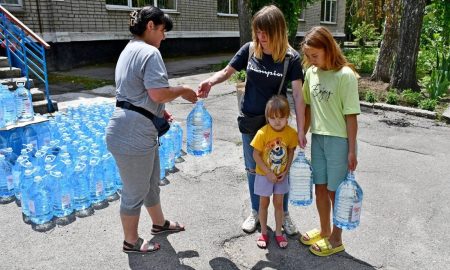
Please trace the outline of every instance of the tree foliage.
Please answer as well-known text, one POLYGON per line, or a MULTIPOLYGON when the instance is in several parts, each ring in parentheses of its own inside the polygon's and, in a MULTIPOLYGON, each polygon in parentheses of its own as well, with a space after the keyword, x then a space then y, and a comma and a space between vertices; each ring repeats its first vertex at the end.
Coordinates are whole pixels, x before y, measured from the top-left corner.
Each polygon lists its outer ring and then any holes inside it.
POLYGON ((381 33, 383 29, 383 24, 385 17, 385 11, 384 7, 387 0, 346 0, 346 14, 345 31, 349 36, 356 29, 357 25, 359 25, 363 22, 374 25, 377 31, 381 33))
POLYGON ((287 25, 290 43, 294 45, 296 35, 298 26, 298 20, 304 6, 307 6, 304 4, 310 4, 319 0, 250 0, 251 4, 252 15, 264 6, 272 4, 276 5, 283 13, 285 17, 287 25))

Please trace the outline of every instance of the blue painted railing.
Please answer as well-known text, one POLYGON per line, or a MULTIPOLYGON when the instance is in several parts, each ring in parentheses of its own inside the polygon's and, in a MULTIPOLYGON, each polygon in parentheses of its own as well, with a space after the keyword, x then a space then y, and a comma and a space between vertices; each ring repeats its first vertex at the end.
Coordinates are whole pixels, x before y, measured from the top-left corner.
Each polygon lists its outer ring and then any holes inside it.
POLYGON ((0 38, 2 42, 2 47, 5 47, 10 66, 10 68, 14 62, 14 65, 21 68, 22 72, 22 76, 25 76, 27 80, 27 86, 30 87, 30 76, 44 83, 45 87, 45 91, 44 91, 47 103, 48 112, 54 112, 55 110, 51 101, 50 97, 48 81, 47 67, 45 50, 51 47, 42 39, 2 6, 0 4, 0 38))

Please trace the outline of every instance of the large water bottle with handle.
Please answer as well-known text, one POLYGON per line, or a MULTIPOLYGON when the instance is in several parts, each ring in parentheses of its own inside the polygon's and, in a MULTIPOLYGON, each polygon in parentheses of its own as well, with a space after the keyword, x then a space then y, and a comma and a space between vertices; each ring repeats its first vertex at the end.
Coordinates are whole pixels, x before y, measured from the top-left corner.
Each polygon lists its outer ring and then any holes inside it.
POLYGON ((25 82, 23 81, 18 81, 16 82, 17 88, 14 93, 16 101, 17 117, 19 122, 21 122, 30 121, 34 119, 34 112, 32 102, 32 98, 31 94, 29 90, 25 88, 25 82))
POLYGON ((292 205, 301 206, 307 206, 311 204, 313 199, 313 193, 312 170, 309 161, 307 160, 303 149, 300 149, 290 168, 289 175, 290 190, 289 193, 289 201, 292 205))
POLYGON ((3 154, 0 154, 0 203, 8 203, 14 201, 15 197, 14 196, 14 181, 12 171, 12 165, 6 158, 3 154))
POLYGON ((6 125, 11 125, 16 123, 17 121, 16 105, 15 98, 14 94, 10 91, 9 90, 8 86, 1 84, 0 85, 0 99, 2 100, 3 104, 3 116, 5 124, 6 125))
POLYGON ((355 228, 359 225, 360 221, 361 208, 362 206, 363 192, 361 188, 356 181, 355 177, 353 172, 348 172, 346 178, 338 187, 336 191, 335 197, 335 201, 333 215, 333 224, 342 229, 350 230, 355 228))
POLYGON ((29 190, 29 195, 28 206, 30 214, 30 219, 35 230, 40 231, 47 231, 55 226, 52 221, 53 217, 53 211, 52 192, 48 182, 43 177, 39 176, 35 176, 32 184, 29 190))
POLYGON ((212 149, 212 118, 204 106, 203 101, 198 101, 193 110, 189 114, 187 118, 187 152, 192 155, 197 156, 203 156, 211 153, 212 149))

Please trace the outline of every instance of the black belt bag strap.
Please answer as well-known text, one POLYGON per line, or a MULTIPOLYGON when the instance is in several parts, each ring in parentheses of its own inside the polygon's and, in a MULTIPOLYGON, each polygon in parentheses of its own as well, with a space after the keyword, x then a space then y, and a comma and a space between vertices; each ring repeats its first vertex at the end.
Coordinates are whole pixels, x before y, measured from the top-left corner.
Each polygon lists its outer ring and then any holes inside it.
POLYGON ((116 101, 116 107, 118 107, 129 110, 137 112, 151 120, 156 128, 158 132, 158 137, 162 136, 170 129, 170 125, 168 121, 164 118, 156 116, 149 111, 144 109, 140 107, 135 106, 129 102, 125 101, 116 101))

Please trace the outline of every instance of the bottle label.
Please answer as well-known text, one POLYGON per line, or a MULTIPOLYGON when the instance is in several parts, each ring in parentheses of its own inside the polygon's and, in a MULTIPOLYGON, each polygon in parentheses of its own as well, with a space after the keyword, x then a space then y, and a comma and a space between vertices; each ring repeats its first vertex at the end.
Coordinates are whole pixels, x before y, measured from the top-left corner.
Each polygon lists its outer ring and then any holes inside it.
POLYGON ((67 209, 70 208, 71 199, 70 194, 66 194, 62 196, 62 207, 63 209, 67 209))
POLYGON ((10 190, 12 190, 14 187, 14 178, 12 174, 10 176, 9 174, 6 178, 7 189, 10 190))
POLYGON ((355 222, 359 220, 360 219, 361 209, 362 203, 360 202, 355 204, 354 204, 352 208, 351 218, 351 222, 355 222))
POLYGON ((103 183, 102 181, 98 181, 96 184, 96 196, 98 196, 102 194, 103 190, 103 183))
POLYGON ((28 204, 29 210, 32 216, 33 215, 36 213, 35 210, 35 206, 34 201, 30 200, 29 199, 28 204))

